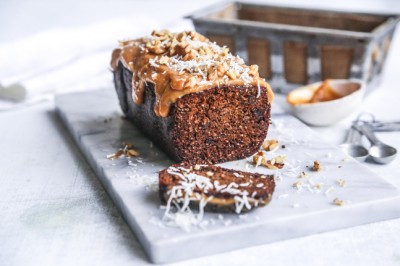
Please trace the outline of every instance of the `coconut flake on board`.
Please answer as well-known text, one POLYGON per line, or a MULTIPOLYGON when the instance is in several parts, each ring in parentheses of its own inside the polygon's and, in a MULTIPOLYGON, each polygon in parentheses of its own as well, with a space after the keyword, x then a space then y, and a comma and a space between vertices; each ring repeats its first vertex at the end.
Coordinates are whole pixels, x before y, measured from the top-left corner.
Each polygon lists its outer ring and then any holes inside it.
MULTIPOLYGON (((249 193, 245 190, 240 190, 239 184, 232 182, 227 185, 220 185, 217 180, 212 183, 208 177, 193 173, 188 169, 181 167, 168 167, 167 172, 180 178, 180 184, 172 187, 169 191, 168 200, 161 220, 165 226, 178 227, 189 232, 194 227, 198 227, 204 230, 208 225, 213 224, 208 220, 204 220, 204 211, 206 204, 214 198, 212 196, 206 198, 200 194, 194 191, 197 188, 206 193, 211 189, 231 194, 235 202, 235 212, 239 215, 244 208, 251 209, 252 207, 249 201, 249 193), (191 210, 189 206, 192 201, 198 202, 198 212, 191 210)), ((231 224, 232 220, 225 220, 221 214, 217 219, 224 220, 223 223, 226 227, 231 224)))

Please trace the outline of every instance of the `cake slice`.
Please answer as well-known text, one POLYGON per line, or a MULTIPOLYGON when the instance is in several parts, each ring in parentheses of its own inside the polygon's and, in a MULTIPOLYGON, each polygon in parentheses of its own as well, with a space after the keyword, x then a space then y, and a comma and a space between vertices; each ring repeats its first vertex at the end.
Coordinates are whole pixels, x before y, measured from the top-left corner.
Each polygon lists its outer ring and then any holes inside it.
POLYGON ((159 193, 161 201, 169 207, 173 204, 177 206, 182 210, 189 207, 199 208, 200 211, 221 212, 233 212, 237 214, 247 212, 254 208, 267 205, 270 201, 275 188, 275 182, 273 176, 239 171, 227 169, 212 165, 196 165, 184 163, 173 165, 163 170, 159 174, 159 193))
POLYGON ((139 39, 121 42, 121 47, 113 51, 111 66, 114 74, 114 81, 120 104, 124 113, 140 130, 173 159, 178 162, 204 163, 211 164, 240 159, 250 156, 258 150, 266 136, 270 122, 270 112, 273 93, 269 85, 259 75, 257 65, 246 66, 241 58, 232 55, 226 47, 220 47, 194 31, 174 33, 167 31, 157 31, 150 36, 139 39))

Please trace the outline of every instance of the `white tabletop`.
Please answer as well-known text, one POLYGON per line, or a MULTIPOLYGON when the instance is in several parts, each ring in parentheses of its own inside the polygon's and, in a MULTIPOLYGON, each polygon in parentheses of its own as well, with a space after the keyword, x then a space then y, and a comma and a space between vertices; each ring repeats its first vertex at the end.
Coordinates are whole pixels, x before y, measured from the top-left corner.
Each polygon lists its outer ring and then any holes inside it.
MULTIPOLYGON (((54 103, 50 101, 22 109, 0 113, 0 265, 140 265, 149 263, 135 237, 131 232, 55 113, 54 103)), ((397 219, 254 247, 182 262, 173 265, 257 265, 261 264, 286 265, 400 265, 400 219, 397 219)), ((52 27, 86 25, 107 18, 139 12, 153 14, 163 22, 172 21, 200 7, 210 4, 212 0, 193 3, 186 1, 128 1, 120 0, 111 2, 101 1, 52 1, 46 0, 35 3, 27 1, 0 1, 0 23, 1 27, 0 42, 10 41, 52 27)), ((373 112, 380 120, 400 120, 399 90, 400 78, 400 30, 398 30, 388 59, 382 84, 367 96, 359 110, 346 120, 334 126, 314 129, 335 145, 340 143, 351 120, 361 111, 373 112)), ((400 12, 400 3, 394 0, 384 1, 357 1, 338 3, 319 3, 315 1, 304 4, 286 0, 285 4, 294 4, 298 6, 314 6, 336 8, 355 8, 359 10, 400 12)), ((400 157, 393 162, 384 166, 365 163, 370 168, 388 181, 400 187, 400 157)), ((400 132, 378 134, 382 140, 400 149, 400 132)))

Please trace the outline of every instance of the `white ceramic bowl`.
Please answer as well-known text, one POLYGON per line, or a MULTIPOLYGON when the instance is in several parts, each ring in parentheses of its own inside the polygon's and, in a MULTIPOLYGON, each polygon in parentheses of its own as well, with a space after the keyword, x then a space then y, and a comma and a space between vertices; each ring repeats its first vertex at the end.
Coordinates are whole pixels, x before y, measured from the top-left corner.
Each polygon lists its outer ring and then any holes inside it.
MULTIPOLYGON (((336 123, 350 114, 361 104, 364 94, 365 88, 365 84, 363 81, 355 79, 331 79, 329 85, 333 91, 340 95, 344 95, 340 98, 334 100, 322 102, 297 104, 295 105, 289 103, 290 109, 294 115, 307 124, 317 126, 327 126, 336 123)), ((289 93, 291 97, 299 98, 305 100, 310 100, 315 92, 323 82, 319 82, 298 88, 289 93)))

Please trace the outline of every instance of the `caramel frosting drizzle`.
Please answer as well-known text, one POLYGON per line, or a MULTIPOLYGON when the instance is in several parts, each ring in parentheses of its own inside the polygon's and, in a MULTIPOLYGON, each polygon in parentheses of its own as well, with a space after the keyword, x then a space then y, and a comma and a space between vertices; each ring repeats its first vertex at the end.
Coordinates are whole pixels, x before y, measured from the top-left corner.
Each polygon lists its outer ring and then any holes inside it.
POLYGON ((232 55, 227 47, 220 47, 199 33, 192 31, 174 33, 164 30, 162 31, 155 31, 148 37, 120 42, 120 48, 114 50, 112 54, 111 67, 115 71, 119 62, 120 62, 133 73, 132 86, 133 102, 139 105, 143 103, 146 83, 153 83, 156 97, 155 114, 162 117, 168 116, 170 105, 183 95, 203 91, 217 86, 228 85, 253 85, 266 88, 269 101, 273 100, 274 96, 269 84, 259 76, 257 65, 246 66, 240 57, 232 55))

